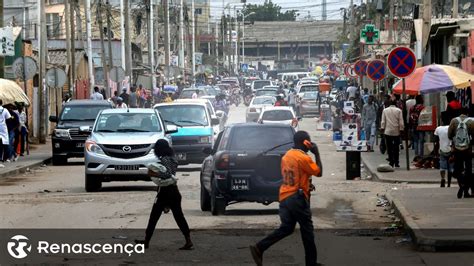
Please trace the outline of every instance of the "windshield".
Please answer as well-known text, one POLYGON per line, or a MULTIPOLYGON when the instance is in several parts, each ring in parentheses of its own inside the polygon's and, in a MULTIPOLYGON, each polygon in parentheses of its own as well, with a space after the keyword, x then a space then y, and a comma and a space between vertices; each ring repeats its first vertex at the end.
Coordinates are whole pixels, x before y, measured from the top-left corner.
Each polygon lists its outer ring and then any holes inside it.
POLYGON ((274 96, 278 95, 277 90, 260 90, 256 91, 256 96, 274 96))
POLYGON ((309 76, 305 73, 302 73, 297 75, 299 78, 303 78, 309 76))
POLYGON ((188 99, 192 98, 193 93, 195 93, 195 90, 183 90, 180 95, 180 98, 182 99, 186 99, 190 98, 188 99))
POLYGON ((275 99, 272 97, 265 97, 261 98, 255 98, 253 101, 253 105, 258 105, 269 104, 273 105, 275 103, 275 99))
POLYGON ((99 117, 95 127, 94 132, 157 132, 161 132, 161 126, 157 115, 153 113, 114 113, 110 114, 103 114, 99 117))
POLYGON ((166 123, 174 124, 180 126, 209 126, 206 110, 204 106, 198 105, 167 105, 165 106, 158 106, 157 108, 165 122, 166 123))
POLYGON ((311 91, 315 92, 319 90, 319 87, 317 86, 302 86, 300 90, 300 94, 302 92, 307 92, 311 91))
POLYGON ((290 149, 293 144, 293 132, 291 128, 281 128, 254 126, 256 127, 249 127, 235 128, 232 135, 230 145, 230 150, 263 151, 270 149, 278 145, 286 143, 291 143, 280 147, 275 149, 277 151, 284 151, 290 149))
POLYGON ((271 81, 263 80, 261 81, 254 81, 254 89, 259 89, 265 87, 263 86, 271 85, 271 81))
POLYGON ((110 108, 111 107, 105 106, 99 106, 86 105, 82 106, 65 106, 61 114, 60 120, 63 121, 82 121, 91 120, 91 121, 95 120, 99 112, 102 110, 110 108))
POLYGON ((293 118, 291 111, 287 110, 274 110, 270 111, 265 111, 262 116, 262 120, 267 121, 281 121, 292 120, 293 118))
POLYGON ((215 88, 211 87, 206 87, 208 95, 215 96, 217 95, 217 92, 215 88))

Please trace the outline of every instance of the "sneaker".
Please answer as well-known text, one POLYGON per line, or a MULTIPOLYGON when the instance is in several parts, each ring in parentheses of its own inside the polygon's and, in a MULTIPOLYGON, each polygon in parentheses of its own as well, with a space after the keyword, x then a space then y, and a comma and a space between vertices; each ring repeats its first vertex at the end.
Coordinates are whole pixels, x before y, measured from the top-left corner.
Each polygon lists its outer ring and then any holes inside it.
POLYGON ((5 165, 4 164, 0 164, 0 168, 5 168, 5 165))
POLYGON ((462 198, 463 194, 463 189, 464 188, 460 187, 457 193, 457 198, 460 199, 462 198))
POLYGON ((8 159, 4 162, 10 163, 11 161, 12 160, 8 159))
POLYGON ((257 266, 262 266, 262 254, 258 248, 257 246, 252 245, 249 247, 253 258, 257 266))
POLYGON ((441 182, 440 187, 445 187, 446 186, 445 183, 446 183, 445 179, 441 179, 441 182))
POLYGON ((19 160, 17 159, 20 157, 16 156, 13 158, 14 163, 15 162, 19 160))

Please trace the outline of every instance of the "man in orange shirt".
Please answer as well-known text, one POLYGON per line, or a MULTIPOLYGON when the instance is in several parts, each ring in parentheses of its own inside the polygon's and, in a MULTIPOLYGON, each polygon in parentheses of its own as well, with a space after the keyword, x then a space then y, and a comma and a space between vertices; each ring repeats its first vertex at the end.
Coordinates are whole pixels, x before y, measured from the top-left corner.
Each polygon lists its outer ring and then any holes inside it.
POLYGON ((315 143, 312 143, 309 134, 304 131, 299 131, 294 136, 294 148, 288 151, 282 159, 281 164, 281 169, 283 178, 283 182, 280 188, 279 201, 280 201, 279 212, 281 224, 279 228, 255 245, 250 247, 253 258, 257 265, 262 265, 262 260, 263 252, 280 240, 292 234, 297 223, 299 223, 302 238, 305 250, 305 257, 306 265, 317 265, 317 255, 316 246, 314 238, 314 229, 312 221, 312 216, 310 208, 310 191, 315 190, 311 182, 312 175, 320 177, 322 174, 322 167, 318 149, 315 143), (310 151, 315 155, 317 163, 316 164, 306 152, 310 151))

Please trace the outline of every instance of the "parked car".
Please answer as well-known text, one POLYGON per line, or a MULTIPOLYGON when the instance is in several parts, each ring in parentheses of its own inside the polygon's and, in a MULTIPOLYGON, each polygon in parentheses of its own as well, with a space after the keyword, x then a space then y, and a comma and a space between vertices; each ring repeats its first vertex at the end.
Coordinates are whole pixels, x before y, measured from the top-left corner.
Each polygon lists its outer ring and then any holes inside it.
POLYGON ((252 80, 251 86, 252 92, 255 92, 260 89, 266 86, 270 86, 273 85, 271 80, 254 80, 253 82, 252 80))
POLYGON ((279 106, 275 107, 267 107, 262 110, 258 119, 258 123, 265 124, 280 124, 292 126, 297 132, 298 128, 298 122, 300 119, 296 116, 294 111, 291 107, 285 106, 279 106))
POLYGON ((86 139, 90 134, 90 130, 80 130, 85 128, 89 128, 93 126, 99 112, 105 109, 112 108, 112 104, 107 101, 83 100, 73 100, 66 103, 65 104, 59 116, 49 116, 49 122, 57 123, 52 135, 52 161, 53 165, 61 165, 66 164, 69 158, 78 157, 84 157, 84 147, 86 139))
POLYGON ((247 107, 246 112, 246 122, 257 122, 258 119, 260 115, 261 110, 265 107, 268 106, 274 106, 275 102, 276 102, 276 98, 272 96, 257 96, 252 99, 251 104, 247 107))
POLYGON ((219 118, 211 116, 211 115, 205 103, 193 102, 175 102, 171 103, 163 103, 153 106, 160 114, 165 124, 179 126, 179 132, 172 134, 171 136, 178 163, 182 165, 194 163, 200 165, 206 156, 202 152, 203 148, 213 147, 212 146, 219 131, 216 127, 220 122, 219 118))
POLYGON ((144 180, 149 181, 147 165, 157 161, 153 151, 153 147, 158 139, 166 139, 171 142, 168 135, 179 131, 175 125, 169 125, 165 128, 164 124, 157 112, 152 109, 142 109, 134 108, 132 109, 110 109, 102 111, 98 116, 91 134, 85 144, 85 188, 87 192, 91 192, 99 190, 102 186, 102 182, 117 181, 144 180))
POLYGON ((213 215, 223 214, 227 205, 231 203, 248 201, 262 203, 267 205, 278 200, 279 188, 282 182, 281 167, 281 158, 293 145, 294 128, 286 125, 264 125, 253 123, 233 124, 220 133, 214 145, 203 151, 208 154, 203 163, 200 176, 200 203, 202 211, 211 211, 213 215))
POLYGON ((312 91, 308 92, 304 92, 300 100, 299 101, 299 112, 301 116, 311 114, 318 114, 320 113, 319 104, 320 99, 319 98, 319 93, 317 92, 312 91))

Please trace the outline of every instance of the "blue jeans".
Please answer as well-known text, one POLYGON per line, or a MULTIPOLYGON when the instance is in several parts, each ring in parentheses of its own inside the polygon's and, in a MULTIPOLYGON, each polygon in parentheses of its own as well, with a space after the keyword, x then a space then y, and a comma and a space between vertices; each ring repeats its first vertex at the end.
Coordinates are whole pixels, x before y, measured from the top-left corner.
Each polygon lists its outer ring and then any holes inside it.
POLYGON ((9 131, 9 143, 7 157, 6 159, 14 159, 12 158, 16 156, 16 153, 14 145, 15 136, 15 132, 16 131, 13 130, 9 131))
POLYGON ((296 193, 281 202, 280 201, 279 214, 281 221, 280 227, 262 240, 257 243, 257 247, 262 253, 275 243, 292 234, 298 221, 299 222, 301 235, 305 251, 305 259, 306 265, 316 265, 317 261, 317 252, 314 237, 314 229, 312 221, 312 216, 309 203, 304 196, 296 193))
POLYGON ((415 153, 416 156, 420 156, 423 157, 424 155, 424 147, 425 137, 425 133, 426 132, 422 131, 413 130, 413 142, 415 153))

